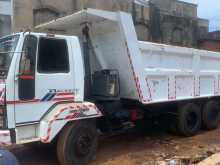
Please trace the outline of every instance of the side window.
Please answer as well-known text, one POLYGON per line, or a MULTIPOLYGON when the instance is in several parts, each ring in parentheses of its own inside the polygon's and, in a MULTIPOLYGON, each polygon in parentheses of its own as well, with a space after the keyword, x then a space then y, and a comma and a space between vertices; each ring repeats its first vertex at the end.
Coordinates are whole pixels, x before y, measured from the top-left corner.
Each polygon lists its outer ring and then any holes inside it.
POLYGON ((40 38, 39 44, 38 67, 38 72, 43 73, 68 73, 69 71, 69 65, 68 52, 66 40, 62 39, 43 38, 40 38))
POLYGON ((25 39, 20 62, 19 74, 22 75, 34 75, 35 71, 36 54, 37 46, 37 38, 35 36, 29 35, 25 37, 25 39))

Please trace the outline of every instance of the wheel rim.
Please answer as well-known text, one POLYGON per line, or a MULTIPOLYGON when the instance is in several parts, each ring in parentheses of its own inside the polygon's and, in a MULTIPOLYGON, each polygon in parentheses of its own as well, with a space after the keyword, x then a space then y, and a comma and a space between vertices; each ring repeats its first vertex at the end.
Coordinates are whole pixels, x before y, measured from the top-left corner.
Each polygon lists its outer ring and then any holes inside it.
POLYGON ((192 130, 196 127, 198 121, 198 117, 196 113, 192 112, 190 112, 187 117, 186 123, 187 121, 187 127, 192 130))
POLYGON ((83 133, 79 135, 75 143, 75 150, 78 156, 85 156, 89 154, 92 146, 93 140, 92 142, 92 137, 87 133, 83 133))

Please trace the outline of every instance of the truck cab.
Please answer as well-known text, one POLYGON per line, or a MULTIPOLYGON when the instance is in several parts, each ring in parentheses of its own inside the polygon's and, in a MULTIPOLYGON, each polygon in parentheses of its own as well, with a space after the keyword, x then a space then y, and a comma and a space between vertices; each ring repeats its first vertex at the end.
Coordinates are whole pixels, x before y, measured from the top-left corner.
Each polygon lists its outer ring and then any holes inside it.
MULTIPOLYGON (((50 108, 50 107, 58 102, 82 102, 84 99, 84 68, 80 45, 77 37, 72 36, 50 35, 45 34, 24 32, 5 37, 0 40, 1 86, 1 128, 6 128, 12 131, 15 131, 15 127, 21 127, 27 124, 32 126, 41 121, 41 119, 50 108)), ((25 140, 23 132, 18 132, 17 137, 13 137, 15 141, 16 138, 25 140)))

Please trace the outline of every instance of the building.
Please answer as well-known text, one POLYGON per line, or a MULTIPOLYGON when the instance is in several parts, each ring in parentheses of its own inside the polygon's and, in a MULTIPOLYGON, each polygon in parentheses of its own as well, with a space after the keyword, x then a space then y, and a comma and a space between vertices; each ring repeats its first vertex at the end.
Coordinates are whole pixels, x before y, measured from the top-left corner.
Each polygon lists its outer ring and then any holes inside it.
POLYGON ((152 40, 154 41, 158 41, 164 43, 177 45, 181 46, 192 47, 197 47, 197 40, 201 33, 207 33, 208 31, 208 21, 203 19, 198 18, 197 13, 197 5, 195 4, 185 2, 176 0, 151 0, 150 3, 152 15, 151 13, 151 19, 152 23, 151 24, 151 28, 152 40))
POLYGON ((197 47, 197 38, 201 35, 201 31, 208 32, 208 21, 201 19, 197 17, 197 5, 176 0, 61 0, 63 1, 55 0, 40 0, 36 1, 32 0, 13 0, 13 13, 14 13, 12 26, 14 31, 19 31, 22 29, 33 29, 37 25, 51 20, 60 17, 73 13, 84 8, 94 8, 115 11, 119 10, 131 13, 133 17, 138 37, 141 40, 159 42, 183 46, 193 47, 197 47))
POLYGON ((11 0, 0 0, 0 37, 8 34, 11 33, 11 17, 12 13, 11 6, 11 0))
POLYGON ((220 53, 220 31, 213 31, 215 32, 210 32, 200 38, 199 42, 198 43, 200 49, 203 49, 211 51, 219 51, 220 53))

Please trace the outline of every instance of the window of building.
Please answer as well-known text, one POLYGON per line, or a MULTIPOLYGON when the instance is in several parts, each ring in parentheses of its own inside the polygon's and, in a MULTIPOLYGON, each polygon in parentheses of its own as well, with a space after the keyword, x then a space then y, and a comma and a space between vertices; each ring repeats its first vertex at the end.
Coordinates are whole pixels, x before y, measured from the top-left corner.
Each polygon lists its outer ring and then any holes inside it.
POLYGON ((66 40, 62 39, 43 38, 40 38, 39 45, 38 65, 38 72, 43 73, 65 73, 69 72, 69 67, 68 50, 66 40))
POLYGON ((172 42, 175 44, 181 45, 183 41, 183 30, 179 28, 175 28, 173 31, 172 36, 172 42))

